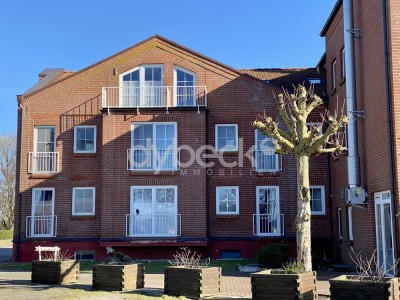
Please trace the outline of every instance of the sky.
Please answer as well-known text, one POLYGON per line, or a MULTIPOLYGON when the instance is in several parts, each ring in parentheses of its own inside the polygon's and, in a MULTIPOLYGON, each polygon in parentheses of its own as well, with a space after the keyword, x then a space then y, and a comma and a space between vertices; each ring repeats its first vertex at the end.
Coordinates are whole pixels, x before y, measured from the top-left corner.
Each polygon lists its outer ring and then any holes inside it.
POLYGON ((0 104, 0 134, 11 134, 17 131, 17 108, 16 95, 21 95, 37 82, 39 73, 46 68, 63 68, 67 70, 77 71, 133 45, 155 34, 159 34, 182 45, 234 68, 275 68, 314 67, 324 53, 324 40, 319 34, 337 0, 186 0, 9 0, 0 0, 0 104))

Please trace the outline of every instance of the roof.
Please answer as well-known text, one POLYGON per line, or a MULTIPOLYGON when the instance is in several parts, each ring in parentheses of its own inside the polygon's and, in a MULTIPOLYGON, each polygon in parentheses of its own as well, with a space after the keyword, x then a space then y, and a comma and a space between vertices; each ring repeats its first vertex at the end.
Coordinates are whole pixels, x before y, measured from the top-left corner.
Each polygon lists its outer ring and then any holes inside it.
POLYGON ((343 3, 343 0, 337 0, 337 1, 331 12, 329 16, 320 33, 320 36, 323 37, 324 37, 328 29, 337 13, 339 9, 343 3))
POLYGON ((320 68, 296 68, 292 69, 266 68, 261 69, 244 69, 239 71, 252 76, 281 88, 292 90, 294 86, 301 84, 309 88, 313 84, 314 84, 314 90, 316 94, 323 98, 327 97, 326 88, 326 77, 324 69, 320 68), (312 82, 319 79, 320 83, 312 82))
MULTIPOLYGON (((238 70, 222 63, 181 45, 175 42, 163 37, 159 35, 155 35, 119 52, 113 55, 91 65, 83 69, 76 72, 65 72, 64 69, 56 69, 60 72, 54 76, 48 77, 49 75, 46 76, 26 92, 25 91, 24 96, 29 96, 49 87, 60 82, 79 74, 113 58, 152 40, 158 40, 171 45, 177 48, 179 48, 213 64, 235 74, 242 74, 238 70), (45 81, 42 80, 45 78, 49 79, 45 81), (65 73, 61 74, 63 71, 65 73)), ((44 69, 47 70, 53 70, 51 69, 44 69)))

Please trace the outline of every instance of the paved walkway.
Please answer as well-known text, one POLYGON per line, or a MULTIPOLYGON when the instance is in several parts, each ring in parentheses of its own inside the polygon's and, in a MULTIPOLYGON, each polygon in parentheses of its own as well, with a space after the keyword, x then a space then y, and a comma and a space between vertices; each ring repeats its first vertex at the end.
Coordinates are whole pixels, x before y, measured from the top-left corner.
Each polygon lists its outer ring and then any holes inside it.
MULTIPOLYGON (((127 299, 128 295, 133 293, 115 292, 108 292, 92 291, 91 288, 92 273, 81 273, 78 282, 70 285, 57 286, 33 284, 30 281, 31 272, 12 271, 4 272, 0 271, 0 298, 6 300, 15 300, 16 295, 20 299, 40 300, 49 299, 127 299)), ((211 298, 216 299, 251 299, 251 280, 249 274, 232 274, 230 275, 222 276, 222 287, 221 294, 211 298)), ((163 295, 163 286, 164 274, 145 274, 145 288, 137 291, 136 293, 157 296, 163 295)), ((320 273, 317 289, 321 299, 329 299, 329 284, 328 279, 338 275, 333 273, 320 273)))

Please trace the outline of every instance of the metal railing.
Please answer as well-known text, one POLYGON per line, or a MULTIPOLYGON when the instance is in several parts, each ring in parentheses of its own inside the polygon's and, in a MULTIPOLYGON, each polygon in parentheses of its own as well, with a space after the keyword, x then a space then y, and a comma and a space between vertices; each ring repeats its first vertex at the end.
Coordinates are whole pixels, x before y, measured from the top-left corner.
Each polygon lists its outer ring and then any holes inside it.
POLYGON ((258 172, 276 172, 282 170, 282 162, 281 155, 277 154, 275 154, 274 150, 253 150, 253 169, 258 172))
POLYGON ((39 174, 44 174, 55 173, 59 172, 59 152, 28 152, 28 173, 39 174))
POLYGON ((133 237, 175 237, 181 235, 181 214, 127 214, 126 217, 126 236, 133 237))
POLYGON ((127 170, 134 171, 160 170, 165 171, 170 171, 179 170, 180 150, 179 148, 163 150, 159 149, 138 149, 134 148, 132 149, 127 149, 127 170))
POLYGON ((169 107, 207 107, 207 90, 205 86, 189 86, 185 87, 175 86, 155 86, 151 87, 102 87, 102 108, 146 108, 169 107))
POLYGON ((57 216, 53 215, 48 215, 50 216, 27 216, 26 219, 26 236, 27 238, 36 237, 56 237, 57 233, 57 216))
POLYGON ((284 225, 284 215, 282 214, 279 215, 275 214, 253 214, 253 235, 264 236, 280 236, 284 235, 285 230, 284 225))

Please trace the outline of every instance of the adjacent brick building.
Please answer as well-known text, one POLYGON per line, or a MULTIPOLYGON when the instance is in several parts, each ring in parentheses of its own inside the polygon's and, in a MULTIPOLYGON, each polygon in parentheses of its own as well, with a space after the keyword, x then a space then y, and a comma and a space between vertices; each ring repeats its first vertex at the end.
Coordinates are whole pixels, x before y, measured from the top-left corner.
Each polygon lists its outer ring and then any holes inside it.
POLYGON ((331 159, 331 168, 334 232, 337 254, 337 258, 350 263, 349 253, 352 246, 356 252, 362 251, 363 255, 368 256, 377 248, 379 262, 387 269, 398 256, 399 242, 399 222, 398 218, 399 196, 399 165, 398 156, 400 143, 399 136, 399 71, 400 51, 399 24, 400 2, 392 0, 375 1, 356 0, 352 1, 338 0, 321 33, 326 42, 326 60, 322 61, 326 65, 327 81, 327 89, 330 109, 343 106, 346 96, 348 85, 352 83, 348 78, 347 65, 345 59, 348 48, 345 44, 345 35, 350 35, 354 43, 354 49, 349 55, 354 55, 354 83, 356 107, 350 115, 357 125, 356 138, 358 148, 360 167, 360 185, 368 191, 367 202, 356 205, 346 204, 347 174, 348 170, 347 157, 337 160, 331 159), (345 26, 344 16, 350 11, 349 20, 353 20, 354 26, 350 28, 345 26))
MULTIPOLYGON (((283 70, 277 69, 237 70, 159 36, 155 36, 78 72, 67 72, 61 69, 46 69, 39 76, 40 82, 18 98, 18 152, 16 217, 14 239, 14 260, 29 261, 35 257, 34 245, 57 245, 79 258, 105 258, 105 247, 110 246, 135 258, 168 258, 180 247, 189 247, 211 258, 236 257, 254 257, 257 250, 264 244, 287 241, 295 248, 293 222, 296 210, 296 175, 294 158, 274 154, 272 141, 256 133, 251 124, 258 114, 265 112, 273 116, 277 115, 274 95, 290 82, 314 82, 324 97, 324 74, 314 69, 283 70)), ((331 211, 327 201, 328 185, 327 157, 321 156, 312 159, 311 184, 313 188, 313 210, 312 225, 314 238, 327 244, 331 239, 331 211)), ((319 116, 317 111, 308 121, 319 122, 319 116)))

